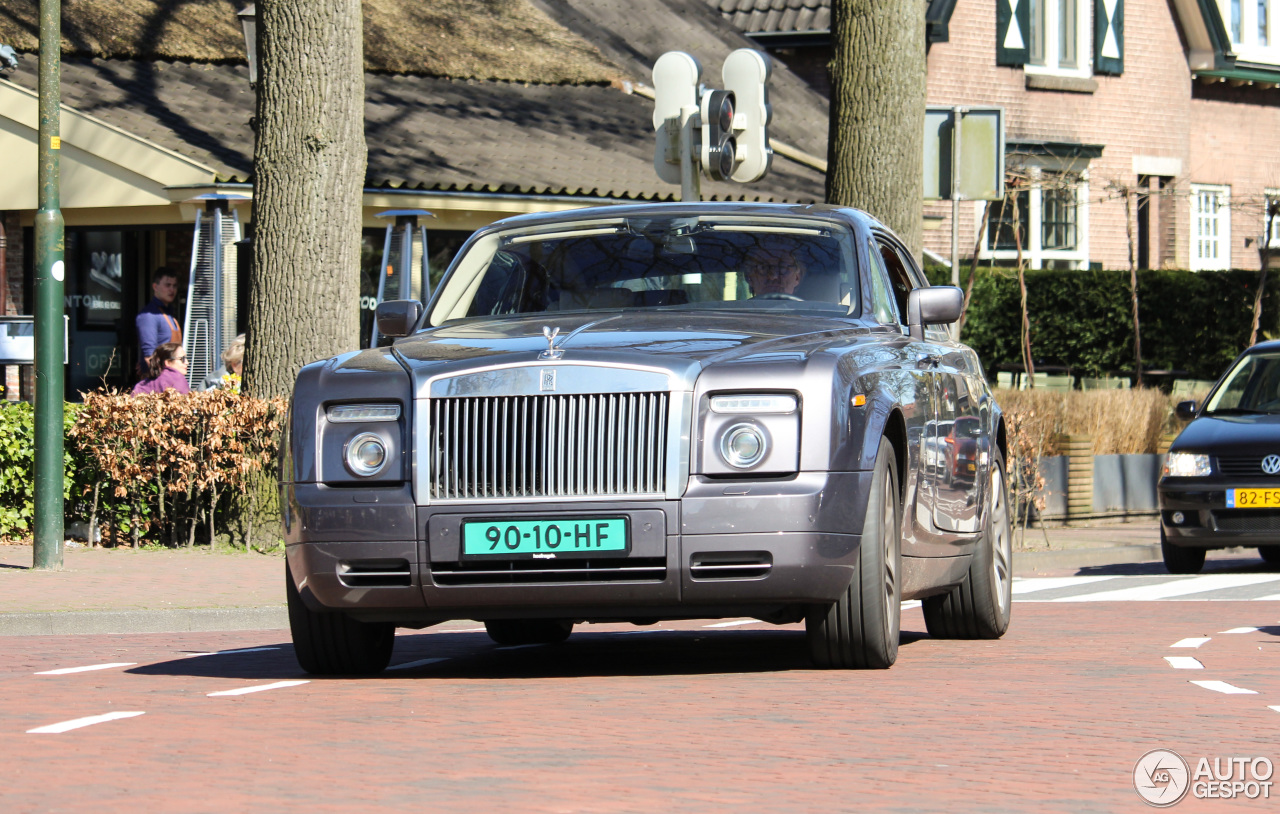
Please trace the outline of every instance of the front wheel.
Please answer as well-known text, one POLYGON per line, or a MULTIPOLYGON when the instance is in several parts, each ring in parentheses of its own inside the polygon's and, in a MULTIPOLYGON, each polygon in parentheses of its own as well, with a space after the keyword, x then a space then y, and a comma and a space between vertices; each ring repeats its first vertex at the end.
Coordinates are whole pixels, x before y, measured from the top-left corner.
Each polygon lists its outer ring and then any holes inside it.
POLYGON ((1012 536, 1003 457, 998 449, 993 451, 984 513, 983 532, 963 582, 942 595, 929 597, 921 602, 928 633, 935 638, 956 639, 997 639, 1007 631, 1011 617, 1012 569, 1012 536))
POLYGON ((1197 574, 1202 571, 1206 556, 1206 549, 1175 546, 1169 542, 1162 526, 1161 531, 1161 549, 1163 561, 1170 574, 1197 574))
POLYGON ((394 643, 395 626, 389 623, 366 623, 353 619, 341 612, 316 612, 307 607, 301 597, 286 563, 286 596, 291 633, 298 664, 308 673, 323 675, 359 675, 379 673, 385 669, 390 660, 394 643))
POLYGON ((1258 547, 1259 554, 1264 561, 1270 564, 1280 564, 1280 545, 1267 545, 1258 547))
POLYGON ((886 669, 896 661, 899 640, 901 603, 900 566, 901 513, 895 452, 890 442, 882 438, 878 449, 859 550, 857 566, 850 584, 841 597, 830 606, 814 606, 806 617, 806 633, 811 657, 816 666, 823 668, 857 668, 886 669))

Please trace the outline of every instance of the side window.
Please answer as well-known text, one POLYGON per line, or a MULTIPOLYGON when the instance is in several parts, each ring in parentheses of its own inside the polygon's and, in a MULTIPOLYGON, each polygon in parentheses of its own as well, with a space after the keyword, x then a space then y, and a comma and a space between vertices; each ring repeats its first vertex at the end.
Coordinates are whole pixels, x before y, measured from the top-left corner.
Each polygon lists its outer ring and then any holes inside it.
POLYGON ((873 312, 878 322, 888 325, 898 324, 900 321, 895 309, 890 289, 881 258, 874 245, 868 253, 868 258, 871 275, 871 303, 873 312))
POLYGON ((877 237, 877 246, 880 252, 890 283, 893 297, 902 322, 906 324, 908 298, 910 290, 916 287, 907 268, 905 263, 894 245, 877 237))

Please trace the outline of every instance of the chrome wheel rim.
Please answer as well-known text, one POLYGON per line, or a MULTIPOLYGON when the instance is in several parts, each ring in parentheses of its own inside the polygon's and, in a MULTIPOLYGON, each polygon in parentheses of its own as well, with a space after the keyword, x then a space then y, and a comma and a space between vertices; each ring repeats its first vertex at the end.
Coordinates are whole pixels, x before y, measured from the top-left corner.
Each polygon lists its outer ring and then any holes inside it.
POLYGON ((895 496, 890 479, 886 476, 882 501, 882 542, 884 566, 884 589, 885 617, 892 630, 892 621, 900 610, 900 604, 896 601, 898 576, 896 558, 894 554, 893 536, 897 533, 895 518, 895 496))
POLYGON ((989 520, 989 536, 992 548, 992 581, 997 603, 1001 613, 1005 613, 1010 600, 1011 582, 1011 562, 1012 556, 1006 497, 1002 472, 999 467, 993 467, 990 484, 991 494, 991 502, 989 520))

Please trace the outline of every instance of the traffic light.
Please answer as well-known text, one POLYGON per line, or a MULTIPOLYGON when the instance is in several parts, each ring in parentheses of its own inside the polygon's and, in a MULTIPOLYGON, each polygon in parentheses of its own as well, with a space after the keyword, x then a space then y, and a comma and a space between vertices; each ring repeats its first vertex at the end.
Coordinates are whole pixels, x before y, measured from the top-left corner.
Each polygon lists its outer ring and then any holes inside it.
POLYGON ((768 99, 767 83, 771 75, 772 69, 769 57, 761 51, 743 48, 733 51, 725 60, 722 71, 725 89, 734 97, 736 109, 734 113, 732 127, 736 151, 736 166, 728 177, 737 182, 751 182, 761 179, 768 171, 773 157, 769 144, 768 128, 772 112, 768 99))
MULTIPOLYGON (((682 123, 682 108, 698 106, 697 88, 701 78, 701 66, 695 58, 684 52, 672 51, 663 54, 654 65, 653 74, 655 101, 653 124, 656 131, 654 167, 663 182, 681 185, 681 163, 679 131, 682 123)), ((685 160, 693 159, 689 155, 685 160)))
POLYGON ((701 130, 701 162, 707 177, 718 181, 729 180, 736 167, 736 146, 733 127, 735 115, 735 101, 733 92, 722 90, 709 90, 702 95, 700 110, 701 130))

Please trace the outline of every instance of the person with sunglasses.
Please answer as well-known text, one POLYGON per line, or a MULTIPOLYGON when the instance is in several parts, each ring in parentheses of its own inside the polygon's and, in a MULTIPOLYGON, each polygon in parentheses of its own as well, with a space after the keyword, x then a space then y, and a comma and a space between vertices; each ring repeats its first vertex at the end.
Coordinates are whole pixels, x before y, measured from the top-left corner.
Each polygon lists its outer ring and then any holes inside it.
POLYGON ((178 343, 170 342, 159 345, 147 362, 147 376, 133 387, 133 395, 163 392, 168 389, 173 389, 182 394, 186 394, 191 392, 187 377, 187 358, 183 346, 178 343))

